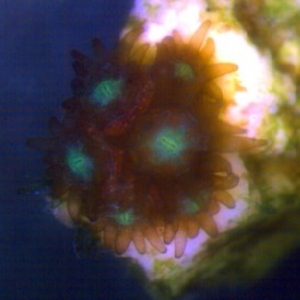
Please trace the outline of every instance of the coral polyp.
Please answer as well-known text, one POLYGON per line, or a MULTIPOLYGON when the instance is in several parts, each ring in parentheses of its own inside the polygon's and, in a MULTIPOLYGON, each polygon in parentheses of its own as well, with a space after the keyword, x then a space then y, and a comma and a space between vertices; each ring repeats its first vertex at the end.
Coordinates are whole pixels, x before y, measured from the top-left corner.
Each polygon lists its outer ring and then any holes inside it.
POLYGON ((214 238, 218 233, 218 227, 214 219, 222 204, 229 209, 235 208, 235 201, 228 190, 236 186, 239 180, 229 161, 224 157, 224 153, 242 151, 263 145, 264 141, 241 136, 243 130, 222 120, 221 115, 226 107, 222 88, 217 79, 237 70, 237 65, 230 63, 217 62, 214 57, 214 40, 205 37, 210 27, 210 21, 205 21, 187 42, 175 31, 154 46, 156 50, 151 60, 147 60, 150 46, 139 42, 141 27, 128 32, 111 52, 105 50, 99 40, 93 40, 95 59, 91 59, 77 51, 72 51, 76 76, 72 82, 73 96, 63 102, 63 117, 60 122, 53 117, 49 123, 53 137, 28 139, 28 145, 48 152, 44 158, 49 185, 49 196, 54 205, 66 207, 68 215, 75 226, 82 226, 90 230, 103 246, 119 254, 125 253, 131 243, 141 255, 153 250, 165 254, 168 244, 175 242, 174 256, 179 259, 184 254, 187 240, 195 238, 201 229, 214 238))

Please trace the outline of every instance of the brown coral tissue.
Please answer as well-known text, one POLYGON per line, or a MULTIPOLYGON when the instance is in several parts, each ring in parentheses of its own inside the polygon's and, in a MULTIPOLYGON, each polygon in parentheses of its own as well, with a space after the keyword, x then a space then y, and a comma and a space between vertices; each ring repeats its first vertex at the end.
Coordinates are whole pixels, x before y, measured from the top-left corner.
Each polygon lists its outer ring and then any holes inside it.
POLYGON ((223 157, 223 153, 242 151, 261 146, 265 141, 240 136, 243 130, 222 120, 220 116, 226 105, 221 86, 215 80, 237 70, 237 66, 231 63, 217 62, 214 57, 215 46, 213 39, 205 37, 212 23, 205 21, 187 42, 175 31, 154 46, 137 42, 143 30, 138 28, 128 32, 112 51, 106 51, 98 39, 93 39, 94 60, 75 50, 72 51, 73 65, 76 76, 72 83, 73 95, 62 103, 63 115, 61 121, 54 117, 49 120, 50 137, 28 139, 28 145, 36 149, 46 151, 44 158, 46 178, 49 185, 49 197, 55 205, 65 205, 68 214, 75 226, 82 226, 92 232, 102 245, 118 254, 125 253, 131 242, 140 254, 146 253, 149 243, 157 252, 164 253, 168 244, 175 242, 174 256, 179 259, 184 253, 188 237, 193 240, 203 229, 209 236, 217 236, 218 230, 214 218, 222 204, 232 210, 236 202, 227 190, 237 186, 239 180, 229 161, 223 157), (150 63, 146 58, 150 48, 155 46, 155 55, 150 63))

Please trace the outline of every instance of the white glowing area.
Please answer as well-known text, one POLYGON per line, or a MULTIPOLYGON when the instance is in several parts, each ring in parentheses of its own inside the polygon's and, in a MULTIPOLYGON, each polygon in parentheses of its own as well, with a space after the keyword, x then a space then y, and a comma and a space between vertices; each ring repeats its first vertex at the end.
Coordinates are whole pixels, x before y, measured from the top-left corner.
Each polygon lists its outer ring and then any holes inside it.
POLYGON ((234 96, 235 103, 228 108, 225 118, 231 123, 238 124, 247 130, 246 135, 253 137, 259 135, 259 130, 265 115, 271 113, 277 100, 275 96, 271 91, 272 74, 270 68, 270 61, 269 57, 263 56, 249 43, 246 36, 240 32, 229 30, 219 32, 211 30, 209 35, 213 38, 216 44, 216 57, 221 61, 229 61, 238 64, 238 71, 236 75, 236 79, 237 89, 234 96))
POLYGON ((168 35, 172 33, 173 30, 178 30, 182 36, 189 36, 200 26, 199 11, 206 11, 206 4, 204 1, 194 0, 177 1, 157 0, 136 0, 133 8, 131 14, 141 20, 145 20, 145 32, 142 37, 144 41, 152 43, 158 42, 168 35))

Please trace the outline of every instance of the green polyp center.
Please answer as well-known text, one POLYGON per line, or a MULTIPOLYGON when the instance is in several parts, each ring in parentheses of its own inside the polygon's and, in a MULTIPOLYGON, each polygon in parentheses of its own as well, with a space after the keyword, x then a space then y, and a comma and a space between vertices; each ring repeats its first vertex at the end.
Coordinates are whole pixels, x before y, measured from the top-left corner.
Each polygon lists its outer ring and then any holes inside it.
POLYGON ((129 209, 124 211, 118 212, 114 214, 113 215, 114 220, 119 224, 123 226, 128 226, 135 222, 135 217, 134 213, 132 209, 129 209))
POLYGON ((206 207, 208 203, 210 200, 211 191, 209 190, 204 190, 206 189, 202 190, 198 193, 198 194, 191 198, 186 198, 182 203, 182 212, 186 214, 192 214, 196 213, 200 210, 206 207))
POLYGON ((93 162, 91 158, 83 152, 81 147, 72 147, 68 149, 66 156, 66 162, 68 166, 68 167, 74 175, 86 181, 90 180, 92 175, 93 167, 93 162))
POLYGON ((161 161, 174 160, 179 159, 182 154, 186 148, 185 129, 181 128, 175 128, 167 127, 160 130, 154 138, 152 145, 152 150, 155 154, 155 158, 160 162, 161 161))
POLYGON ((104 80, 97 84, 94 90, 92 95, 93 101, 102 106, 105 106, 109 104, 121 95, 123 83, 121 79, 106 79, 108 80, 104 80))
POLYGON ((182 208, 183 213, 188 214, 193 214, 199 211, 200 207, 200 205, 196 202, 188 198, 183 202, 183 210, 182 208))
POLYGON ((175 65, 175 75, 180 78, 186 81, 188 81, 194 79, 195 75, 193 69, 188 64, 181 62, 176 62, 175 65))

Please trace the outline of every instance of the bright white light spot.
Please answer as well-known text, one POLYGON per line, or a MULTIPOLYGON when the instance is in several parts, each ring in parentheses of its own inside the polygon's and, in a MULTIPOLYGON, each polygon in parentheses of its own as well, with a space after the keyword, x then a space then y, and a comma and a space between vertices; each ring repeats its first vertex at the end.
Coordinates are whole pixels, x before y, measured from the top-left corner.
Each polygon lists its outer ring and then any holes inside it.
POLYGON ((248 42, 243 33, 232 31, 219 32, 211 30, 209 35, 213 37, 216 45, 216 56, 219 61, 226 61, 234 63, 238 65, 238 69, 236 79, 240 86, 240 90, 236 91, 234 97, 235 103, 228 108, 226 117, 228 121, 233 123, 238 124, 246 129, 247 135, 252 137, 259 135, 258 132, 264 118, 269 112, 270 108, 277 100, 275 96, 271 91, 272 74, 270 70, 270 58, 262 55, 248 42))
POLYGON ((205 11, 206 7, 205 1, 197 0, 182 0, 178 1, 158 0, 136 0, 135 5, 132 11, 132 14, 142 20, 146 20, 145 27, 145 32, 142 38, 145 41, 154 43, 159 41, 166 36, 171 34, 174 29, 178 30, 183 36, 191 35, 198 27, 200 23, 199 17, 200 11, 205 11))

